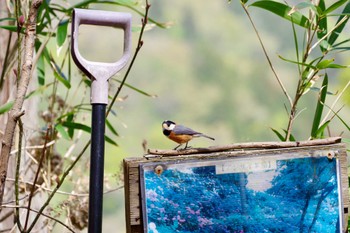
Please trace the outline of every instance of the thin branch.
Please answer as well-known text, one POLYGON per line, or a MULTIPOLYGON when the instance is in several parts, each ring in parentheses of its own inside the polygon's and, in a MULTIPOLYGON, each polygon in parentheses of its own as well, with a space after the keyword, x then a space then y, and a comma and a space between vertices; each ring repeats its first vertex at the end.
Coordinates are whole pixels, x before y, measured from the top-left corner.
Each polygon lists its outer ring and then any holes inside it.
POLYGON ((121 82, 119 87, 112 100, 110 105, 109 105, 106 113, 106 117, 108 116, 121 90, 124 85, 127 78, 135 61, 138 54, 144 43, 142 39, 145 28, 148 22, 148 15, 149 9, 151 6, 148 2, 148 0, 146 0, 146 5, 144 18, 142 18, 142 25, 138 40, 137 47, 135 52, 133 56, 130 64, 126 72, 122 81, 121 82))
MULTIPOLYGON (((46 151, 47 147, 45 145, 42 151, 40 161, 38 165, 38 166, 33 183, 36 184, 39 177, 40 172, 44 161, 44 159, 46 156, 46 151)), ((31 188, 31 189, 28 202, 28 209, 32 208, 31 207, 31 202, 34 195, 35 187, 35 185, 34 184, 31 188)), ((51 134, 51 130, 52 130, 51 126, 49 126, 46 132, 44 146, 48 141, 49 137, 51 134)), ((24 232, 27 232, 27 228, 28 224, 30 211, 27 211, 27 213, 24 228, 24 232)), ((30 232, 29 230, 28 232, 30 232)))
MULTIPOLYGON (((43 149, 45 147, 49 147, 55 144, 56 142, 57 141, 53 140, 49 142, 46 145, 42 145, 28 146, 20 148, 22 150, 37 149, 43 149)), ((14 149, 16 150, 12 150, 10 153, 11 155, 13 154, 17 154, 15 153, 19 152, 19 149, 14 149)))
POLYGON ((241 4, 244 10, 247 15, 249 20, 252 25, 255 32, 258 38, 260 44, 263 50, 265 56, 273 73, 281 88, 284 94, 287 98, 289 102, 289 103, 291 107, 293 102, 292 100, 283 84, 281 80, 278 76, 270 59, 268 55, 265 47, 263 43, 259 33, 248 11, 246 7, 242 2, 241 4))
POLYGON ((28 208, 29 207, 14 205, 16 206, 8 205, 2 205, 2 207, 7 208, 20 208, 27 209, 29 213, 31 211, 37 213, 37 214, 45 217, 58 223, 63 226, 71 232, 75 233, 73 232, 76 232, 70 227, 61 221, 56 218, 50 216, 41 212, 40 214, 40 211, 28 208))
MULTIPOLYGON (((91 141, 91 138, 86 144, 77 157, 65 171, 62 176, 59 183, 57 184, 55 188, 49 196, 46 201, 39 210, 37 215, 28 229, 28 233, 29 232, 31 231, 38 220, 40 216, 48 205, 55 194, 59 189, 70 172, 74 167, 83 155, 87 149, 90 145, 91 141)), ((146 0, 146 12, 144 17, 142 21, 142 26, 139 39, 138 45, 132 60, 124 77, 123 81, 118 89, 117 93, 115 94, 113 99, 107 110, 106 116, 109 116, 108 115, 122 88, 128 75, 129 75, 131 69, 137 56, 137 55, 143 44, 142 37, 145 27, 147 23, 148 15, 148 11, 150 7, 149 3, 148 5, 148 0, 146 0)))
MULTIPOLYGON (((19 137, 18 146, 19 150, 18 150, 16 166, 15 181, 15 202, 18 207, 19 205, 19 172, 20 168, 21 160, 22 153, 21 152, 23 136, 23 124, 20 118, 18 122, 19 130, 19 137)), ((15 208, 15 221, 17 225, 19 230, 22 232, 23 230, 23 228, 20 221, 19 210, 19 208, 15 208)))
POLYGON ((76 164, 80 159, 90 145, 91 141, 90 139, 77 157, 71 165, 66 169, 61 178, 60 181, 52 192, 49 196, 46 201, 43 205, 39 210, 37 215, 34 219, 31 225, 28 229, 28 232, 30 232, 33 228, 46 207, 48 206, 51 200, 54 196, 63 183, 65 179, 69 174, 76 164))
POLYGON ((333 103, 326 115, 321 122, 320 125, 323 125, 327 120, 327 119, 332 112, 335 106, 341 97, 345 92, 345 91, 350 85, 350 81, 348 81, 348 82, 339 94, 336 99, 333 103))
MULTIPOLYGON (((32 186, 34 185, 35 186, 38 188, 51 193, 55 190, 51 189, 41 186, 43 185, 35 184, 32 182, 20 180, 17 182, 25 184, 32 186)), ((80 193, 66 192, 58 190, 56 193, 59 194, 71 196, 82 197, 86 197, 90 194, 88 193, 80 193)), ((118 187, 104 191, 103 195, 104 194, 106 194, 114 192, 119 190, 125 187, 123 186, 118 186, 118 187)), ((7 178, 7 180, 5 181, 15 182, 15 179, 11 178, 7 178)), ((3 204, 6 204, 11 203, 9 202, 5 203, 3 204)))
POLYGON ((318 139, 306 141, 284 142, 259 142, 237 143, 228 145, 220 146, 213 146, 206 148, 192 148, 184 150, 169 150, 149 149, 148 152, 150 155, 145 155, 144 158, 150 158, 155 157, 151 155, 169 156, 185 155, 201 153, 207 153, 220 152, 241 149, 274 149, 296 147, 300 147, 322 145, 326 145, 333 144, 341 142, 341 137, 331 137, 333 138, 322 139, 318 139))
POLYGON ((327 39, 328 36, 344 22, 347 20, 348 20, 348 16, 346 16, 342 18, 332 29, 328 31, 328 33, 318 40, 308 51, 308 56, 311 53, 314 48, 320 44, 323 40, 327 39))

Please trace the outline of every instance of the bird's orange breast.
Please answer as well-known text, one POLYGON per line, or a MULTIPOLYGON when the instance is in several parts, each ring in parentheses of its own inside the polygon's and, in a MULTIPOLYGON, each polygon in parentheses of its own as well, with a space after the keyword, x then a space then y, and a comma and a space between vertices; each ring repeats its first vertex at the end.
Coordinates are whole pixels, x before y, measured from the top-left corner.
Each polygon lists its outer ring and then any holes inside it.
POLYGON ((186 134, 177 135, 172 132, 171 132, 168 137, 170 139, 180 144, 186 143, 192 139, 194 137, 191 135, 184 135, 186 134))

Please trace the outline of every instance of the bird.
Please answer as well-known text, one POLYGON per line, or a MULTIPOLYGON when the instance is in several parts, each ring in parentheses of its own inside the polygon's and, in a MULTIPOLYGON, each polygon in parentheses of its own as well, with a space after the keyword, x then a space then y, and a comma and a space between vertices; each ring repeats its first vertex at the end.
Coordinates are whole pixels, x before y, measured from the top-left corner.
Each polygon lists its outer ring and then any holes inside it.
POLYGON ((212 140, 216 140, 214 138, 201 133, 182 125, 179 125, 174 122, 170 120, 164 120, 162 124, 163 134, 171 140, 179 144, 178 146, 173 149, 175 150, 183 144, 186 143, 184 150, 185 149, 186 149, 189 141, 196 137, 204 137, 212 140))

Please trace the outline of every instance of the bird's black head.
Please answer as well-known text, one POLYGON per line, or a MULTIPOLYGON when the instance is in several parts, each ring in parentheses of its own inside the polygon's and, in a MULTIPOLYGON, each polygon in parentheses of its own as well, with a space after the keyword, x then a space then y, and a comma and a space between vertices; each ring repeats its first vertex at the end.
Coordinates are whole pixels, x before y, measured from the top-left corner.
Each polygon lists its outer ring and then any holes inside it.
POLYGON ((162 127, 170 130, 174 128, 173 127, 177 124, 175 122, 168 120, 164 121, 163 120, 162 127))
POLYGON ((167 120, 162 123, 163 133, 164 135, 168 136, 172 130, 173 130, 176 125, 176 123, 172 121, 168 120, 167 120))

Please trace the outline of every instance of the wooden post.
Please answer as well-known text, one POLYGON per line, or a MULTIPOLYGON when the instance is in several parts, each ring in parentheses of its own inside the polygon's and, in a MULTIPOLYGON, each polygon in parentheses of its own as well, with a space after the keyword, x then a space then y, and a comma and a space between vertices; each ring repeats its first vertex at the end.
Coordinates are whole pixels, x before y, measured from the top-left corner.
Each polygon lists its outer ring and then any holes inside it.
POLYGON ((312 141, 280 143, 275 142, 253 143, 247 143, 230 145, 222 147, 214 147, 203 149, 193 149, 178 151, 149 150, 152 154, 148 154, 141 158, 128 158, 124 159, 124 165, 126 212, 127 233, 140 233, 144 232, 143 227, 143 221, 142 204, 140 188, 140 166, 150 163, 155 164, 157 163, 166 164, 180 163, 188 161, 194 163, 197 161, 208 161, 239 158, 250 158, 259 156, 263 158, 266 156, 280 156, 281 154, 293 157, 296 153, 303 154, 307 154, 311 156, 321 153, 329 153, 323 156, 336 156, 339 161, 341 178, 341 189, 343 209, 343 222, 344 230, 347 230, 347 224, 349 204, 349 197, 348 190, 349 184, 348 182, 346 144, 340 143, 340 138, 331 138, 331 139, 312 141), (172 154, 181 154, 175 156, 172 154))

